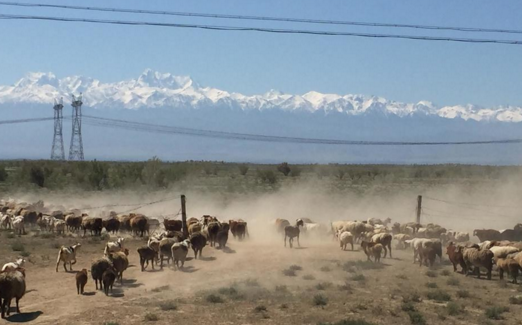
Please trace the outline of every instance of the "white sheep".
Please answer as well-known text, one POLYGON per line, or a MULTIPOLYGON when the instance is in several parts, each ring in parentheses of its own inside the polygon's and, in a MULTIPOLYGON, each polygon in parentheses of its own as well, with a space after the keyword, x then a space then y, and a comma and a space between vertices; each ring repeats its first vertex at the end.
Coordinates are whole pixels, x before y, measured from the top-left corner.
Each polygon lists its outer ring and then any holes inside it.
POLYGON ((339 230, 340 234, 338 236, 340 244, 340 246, 342 250, 346 250, 346 248, 347 244, 351 244, 351 248, 352 252, 354 248, 353 245, 353 236, 350 232, 346 231, 339 230))
POLYGON ((12 227, 12 223, 11 216, 10 216, 7 214, 3 215, 0 213, 1 216, 0 221, 0 227, 4 228, 5 229, 11 229, 12 227))
POLYGON ((25 263, 25 259, 21 258, 20 258, 15 262, 11 262, 7 263, 3 266, 1 271, 4 272, 8 271, 6 272, 14 271, 19 268, 22 267, 25 263))
POLYGON ((123 251, 124 249, 123 242, 124 244, 124 238, 120 237, 114 242, 108 242, 105 247, 104 254, 106 256, 108 256, 109 253, 113 253, 123 251))
POLYGON ((487 240, 489 241, 485 241, 478 244, 478 245, 481 251, 482 250, 489 249, 493 246, 494 242, 495 241, 491 241, 487 240))
POLYGON ((59 234, 62 233, 62 235, 65 231, 66 225, 65 221, 59 219, 55 219, 54 221, 53 219, 53 226, 52 226, 55 232, 59 234))
POLYGON ((68 247, 62 246, 59 251, 59 252, 56 265, 56 272, 58 272, 58 266, 61 260, 62 262, 63 260, 63 265, 66 272, 67 272, 66 263, 69 263, 70 269, 70 271, 72 271, 72 267, 76 262, 76 254, 77 250, 81 247, 81 243, 76 243, 78 244, 68 247))
POLYGON ((171 248, 172 256, 175 266, 179 269, 180 268, 179 264, 181 261, 181 267, 183 267, 188 251, 190 247, 190 241, 191 240, 187 239, 181 242, 175 243, 174 243, 171 248))
POLYGON ((510 254, 517 253, 521 251, 519 248, 511 246, 494 246, 488 249, 494 254, 494 259, 496 260, 500 258, 505 258, 510 254))
POLYGON ((19 235, 25 234, 25 228, 24 217, 22 216, 16 216, 12 221, 12 226, 16 233, 17 231, 19 235))
POLYGON ((416 238, 409 240, 405 240, 405 241, 406 244, 410 244, 413 250, 414 255, 413 262, 415 263, 419 253, 420 248, 426 243, 429 242, 433 242, 433 240, 424 238, 416 238))

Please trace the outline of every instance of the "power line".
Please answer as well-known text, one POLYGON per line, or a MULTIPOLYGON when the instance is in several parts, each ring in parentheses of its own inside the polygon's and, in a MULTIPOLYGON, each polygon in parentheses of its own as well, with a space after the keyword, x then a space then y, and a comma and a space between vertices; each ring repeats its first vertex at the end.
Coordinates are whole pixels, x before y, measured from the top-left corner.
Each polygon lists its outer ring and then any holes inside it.
POLYGON ((23 123, 34 122, 47 121, 54 120, 54 117, 44 117, 42 118, 31 118, 23 119, 5 120, 0 120, 0 125, 7 124, 14 124, 23 123))
POLYGON ((424 40, 422 41, 445 41, 452 42, 513 45, 522 45, 522 41, 511 40, 489 39, 460 38, 454 37, 428 36, 403 35, 348 32, 319 31, 311 30, 285 29, 254 27, 240 27, 212 25, 192 24, 168 23, 137 21, 111 20, 80 18, 74 18, 43 16, 21 15, 11 15, 1 14, 0 19, 29 20, 37 20, 67 22, 75 22, 135 26, 150 26, 161 27, 182 28, 199 29, 219 31, 235 31, 258 32, 282 34, 295 34, 325 36, 338 36, 355 37, 372 38, 395 39, 424 40))
POLYGON ((350 21, 330 20, 278 17, 239 15, 217 14, 166 11, 134 9, 81 6, 60 5, 33 3, 28 3, 8 2, 0 1, 0 5, 23 7, 28 7, 51 8, 73 10, 83 10, 103 12, 111 12, 140 14, 163 15, 171 16, 192 17, 220 19, 245 20, 286 22, 331 25, 342 25, 357 26, 378 27, 407 28, 431 30, 444 30, 468 32, 482 32, 499 33, 522 34, 522 30, 497 29, 485 28, 442 26, 407 24, 383 23, 350 21))
POLYGON ((502 208, 506 208, 519 209, 520 207, 521 206, 516 206, 496 205, 488 205, 471 203, 461 202, 450 201, 441 199, 424 196, 424 198, 430 200, 444 203, 453 205, 466 206, 477 207, 475 206, 483 207, 502 208))
POLYGON ((169 126, 122 120, 83 115, 84 123, 95 126, 108 127, 114 128, 115 127, 128 130, 155 133, 184 135, 225 139, 251 141, 267 142, 290 143, 335 145, 384 146, 422 146, 445 145, 478 145, 509 144, 522 143, 522 139, 493 140, 487 141, 425 142, 382 141, 358 141, 348 140, 326 139, 277 136, 238 133, 230 132, 206 130, 173 126, 169 126))

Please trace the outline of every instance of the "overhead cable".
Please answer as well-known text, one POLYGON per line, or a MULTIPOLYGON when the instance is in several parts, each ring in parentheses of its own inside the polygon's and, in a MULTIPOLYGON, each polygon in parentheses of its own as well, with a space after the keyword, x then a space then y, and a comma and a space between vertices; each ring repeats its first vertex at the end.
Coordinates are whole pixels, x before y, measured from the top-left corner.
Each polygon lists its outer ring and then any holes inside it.
POLYGON ((366 38, 397 39, 403 39, 429 41, 440 41, 470 43, 492 44, 515 45, 522 45, 522 41, 497 39, 486 39, 466 38, 439 36, 422 36, 412 35, 390 34, 363 33, 310 30, 286 29, 255 27, 242 27, 213 25, 195 24, 167 23, 143 21, 109 20, 85 18, 56 17, 52 16, 17 15, 5 14, 0 14, 0 19, 25 20, 37 20, 61 22, 78 22, 100 24, 104 24, 134 26, 150 26, 159 27, 182 28, 212 30, 216 31, 257 32, 283 34, 299 34, 304 35, 327 36, 361 37, 366 38))

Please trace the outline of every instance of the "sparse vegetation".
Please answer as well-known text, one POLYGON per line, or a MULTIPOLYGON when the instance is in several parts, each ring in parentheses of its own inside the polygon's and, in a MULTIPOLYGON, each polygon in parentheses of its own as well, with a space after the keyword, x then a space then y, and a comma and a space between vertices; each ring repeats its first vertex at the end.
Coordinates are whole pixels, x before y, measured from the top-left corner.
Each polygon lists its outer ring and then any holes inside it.
POLYGON ((469 298, 470 296, 470 295, 469 291, 465 290, 458 290, 456 293, 458 298, 469 298))
POLYGON ((451 275, 451 272, 449 270, 445 269, 443 270, 439 273, 443 276, 447 276, 451 275))
POLYGON ((485 314, 487 318, 495 320, 502 320, 503 318, 502 314, 509 311, 509 308, 504 306, 493 306, 485 309, 485 314))
POLYGON ((165 291, 170 289, 170 286, 168 285, 163 286, 157 287, 152 289, 151 291, 156 293, 159 292, 165 291))
POLYGON ((277 285, 275 288, 275 292, 280 293, 287 293, 288 291, 288 289, 286 285, 277 285))
POLYGON ((265 312, 267 311, 267 307, 263 305, 259 305, 255 307, 254 310, 256 312, 265 312))
POLYGON ((436 272, 432 270, 429 270, 425 272, 426 276, 433 278, 437 277, 437 273, 436 272))
POLYGON ((375 323, 368 322, 364 320, 360 319, 353 320, 349 319, 345 320, 343 320, 338 322, 332 323, 320 323, 317 325, 375 325, 375 323))
POLYGON ((299 271, 302 270, 302 267, 298 265, 292 265, 288 268, 295 271, 299 271))
POLYGON ((27 251, 24 251, 20 252, 20 255, 23 257, 28 257, 32 254, 31 253, 27 251))
POLYGON ((12 250, 17 252, 21 252, 25 251, 25 247, 24 246, 20 241, 17 241, 12 244, 11 245, 12 250))
POLYGON ((177 310, 177 306, 175 302, 170 300, 168 301, 164 301, 159 304, 161 310, 166 311, 170 311, 177 310))
POLYGON ((328 304, 328 297, 327 299, 324 295, 318 294, 313 297, 313 301, 314 305, 319 306, 324 306, 328 304))
POLYGON ((324 266, 320 268, 320 271, 325 272, 330 272, 331 270, 331 268, 327 266, 324 266))
POLYGON ((408 314, 411 324, 416 325, 425 325, 426 323, 426 321, 423 315, 418 311, 409 311, 408 314))
POLYGON ((321 282, 323 283, 319 283, 314 287, 318 290, 326 290, 326 289, 331 287, 332 285, 331 283, 327 282, 321 282))
POLYGON ((283 274, 286 276, 296 276, 296 272, 294 270, 290 269, 285 269, 284 271, 283 269, 283 274))
POLYGON ((152 313, 148 312, 150 313, 146 313, 144 317, 145 321, 158 321, 159 319, 159 318, 156 314, 152 313))
POLYGON ((315 280, 315 277, 313 275, 307 274, 308 275, 304 275, 303 278, 305 280, 315 280))
POLYGON ((428 282, 427 284, 426 282, 426 287, 431 288, 438 288, 438 287, 437 283, 433 282, 428 282))
POLYGON ((249 279, 245 280, 245 285, 251 287, 256 287, 260 286, 259 282, 255 279, 249 279))
POLYGON ((427 298, 431 300, 434 300, 438 302, 442 302, 449 301, 451 300, 451 296, 446 292, 442 290, 438 289, 440 290, 431 291, 427 293, 427 298))
POLYGON ((456 316, 461 314, 464 313, 465 309, 464 308, 461 304, 454 302, 451 301, 447 303, 446 308, 448 315, 452 316, 456 316))
POLYGON ((460 282, 457 278, 452 277, 450 278, 446 281, 447 285, 454 286, 459 286, 460 282))
POLYGON ((366 277, 362 274, 357 274, 351 277, 352 282, 353 281, 363 282, 366 281, 366 277))
POLYGON ((221 296, 214 294, 210 294, 206 297, 206 301, 212 303, 223 303, 224 301, 224 300, 221 296))
POLYGON ((521 305, 522 305, 522 296, 520 295, 516 295, 518 296, 511 296, 509 299, 510 304, 521 305))

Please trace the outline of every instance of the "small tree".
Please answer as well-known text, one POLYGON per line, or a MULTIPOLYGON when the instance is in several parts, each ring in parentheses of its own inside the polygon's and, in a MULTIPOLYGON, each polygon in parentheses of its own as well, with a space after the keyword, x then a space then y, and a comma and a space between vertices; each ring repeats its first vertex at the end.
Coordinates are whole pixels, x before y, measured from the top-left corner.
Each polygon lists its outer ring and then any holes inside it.
POLYGON ((286 162, 282 162, 277 168, 278 171, 284 174, 284 176, 288 176, 290 174, 291 170, 291 169, 288 163, 286 162))
POLYGON ((42 168, 38 166, 32 166, 30 170, 30 181, 40 187, 44 187, 45 177, 44 172, 42 168))
POLYGON ((239 170, 241 175, 244 176, 246 175, 249 169, 249 166, 244 164, 239 166, 239 170))
POLYGON ((8 175, 6 170, 4 166, 0 166, 0 182, 3 182, 7 180, 8 175))

